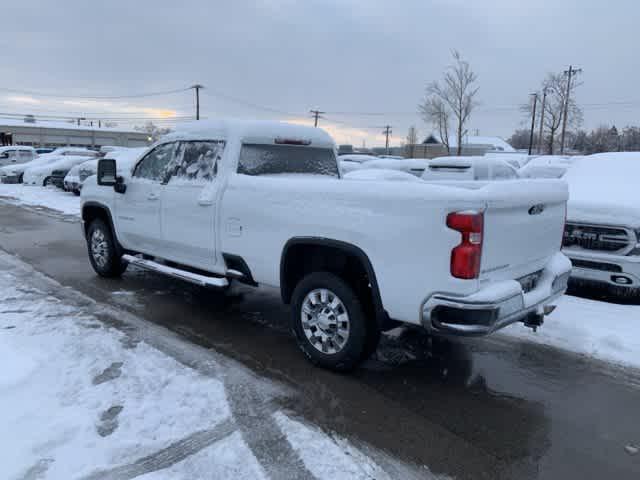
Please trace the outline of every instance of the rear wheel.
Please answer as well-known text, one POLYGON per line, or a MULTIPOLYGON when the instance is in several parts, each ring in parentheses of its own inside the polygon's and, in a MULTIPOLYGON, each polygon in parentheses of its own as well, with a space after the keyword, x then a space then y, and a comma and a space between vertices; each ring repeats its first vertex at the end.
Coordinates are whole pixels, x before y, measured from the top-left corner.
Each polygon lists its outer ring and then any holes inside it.
POLYGON ((46 177, 43 182, 43 186, 46 187, 52 185, 53 185, 52 177, 46 177))
POLYGON ((20 173, 20 175, 18 177, 18 183, 22 184, 23 183, 23 179, 24 173, 20 173))
POLYGON ((88 229, 87 236, 87 242, 89 258, 92 266, 98 275, 105 277, 118 277, 126 270, 127 264, 122 261, 122 256, 116 244, 110 227, 101 219, 95 219, 91 223, 88 229))
POLYGON ((367 322, 360 300, 350 285, 336 275, 325 272, 317 272, 308 275, 302 279, 293 292, 292 301, 292 326, 298 345, 311 362, 319 366, 338 371, 347 371, 354 368, 365 359, 365 353, 371 353, 371 340, 377 337, 368 335, 368 328, 375 328, 367 322))

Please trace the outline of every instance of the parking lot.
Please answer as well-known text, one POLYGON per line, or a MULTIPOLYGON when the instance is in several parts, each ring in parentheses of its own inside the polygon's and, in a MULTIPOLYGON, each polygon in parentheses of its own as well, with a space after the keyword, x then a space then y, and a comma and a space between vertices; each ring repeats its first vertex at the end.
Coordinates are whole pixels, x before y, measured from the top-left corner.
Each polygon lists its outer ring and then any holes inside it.
MULTIPOLYGON (((634 329, 630 321, 638 317, 637 306, 612 304, 578 297, 567 297, 536 336, 525 330, 507 330, 503 335, 481 340, 435 341, 419 331, 401 330, 385 336, 375 357, 351 375, 339 375, 309 367, 288 334, 288 310, 280 304, 278 292, 265 289, 235 288, 225 296, 133 268, 120 280, 102 280, 91 272, 77 217, 71 207, 57 209, 71 194, 34 187, 28 194, 0 193, 0 245, 3 251, 80 295, 141 319, 136 328, 154 332, 150 341, 166 353, 180 360, 182 348, 167 348, 162 336, 176 334, 181 343, 202 347, 218 358, 228 358, 261 379, 288 391, 275 402, 291 416, 359 446, 392 478, 398 478, 398 468, 405 468, 418 478, 435 475, 462 478, 599 478, 610 475, 620 478, 636 478, 640 472, 640 456, 636 455, 640 432, 635 418, 640 399, 640 374, 633 367, 634 329), (628 330, 621 332, 581 328, 580 321, 593 325, 617 325, 628 330), (53 192, 60 197, 47 208, 41 205, 43 196, 49 198, 53 192)), ((257 459, 265 456, 259 445, 249 445, 257 459)), ((124 315, 120 330, 132 329, 124 315)), ((228 387, 231 404, 236 401, 228 387)))

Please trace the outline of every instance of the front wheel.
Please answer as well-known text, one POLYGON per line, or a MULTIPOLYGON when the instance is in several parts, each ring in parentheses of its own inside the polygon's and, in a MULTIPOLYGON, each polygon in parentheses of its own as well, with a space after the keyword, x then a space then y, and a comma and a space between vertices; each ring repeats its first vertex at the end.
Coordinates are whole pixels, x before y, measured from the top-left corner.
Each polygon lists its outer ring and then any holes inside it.
POLYGON ((52 177, 46 177, 43 182, 43 186, 46 187, 47 187, 54 184, 53 183, 52 177))
POLYGON ((88 229, 87 236, 87 242, 89 258, 93 268, 98 275, 105 277, 118 277, 126 270, 127 264, 122 261, 122 256, 116 244, 111 230, 107 224, 101 219, 97 219, 92 221, 88 229))
POLYGON ((367 330, 374 327, 368 325, 360 300, 352 288, 341 278, 331 273, 317 272, 308 275, 302 279, 295 289, 292 298, 292 326, 298 345, 311 362, 322 367, 338 371, 346 371, 351 370, 364 360, 364 355, 367 344, 367 330))

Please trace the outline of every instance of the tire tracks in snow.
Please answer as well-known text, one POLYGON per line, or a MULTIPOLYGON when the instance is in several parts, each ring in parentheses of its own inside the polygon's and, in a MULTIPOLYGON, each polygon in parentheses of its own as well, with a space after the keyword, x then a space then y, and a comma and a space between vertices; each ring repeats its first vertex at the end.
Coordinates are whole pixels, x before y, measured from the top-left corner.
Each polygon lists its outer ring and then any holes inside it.
POLYGON ((0 250, 0 264, 10 268, 12 274, 31 286, 41 289, 38 293, 47 294, 76 307, 82 308, 106 325, 120 331, 134 344, 143 341, 180 363, 199 372, 203 375, 219 379, 224 385, 232 418, 209 430, 199 431, 135 462, 104 471, 99 471, 87 476, 85 480, 102 479, 123 480, 166 468, 185 459, 236 431, 240 432, 245 443, 252 452, 268 478, 276 480, 312 480, 316 478, 308 469, 277 424, 272 415, 276 409, 274 400, 287 394, 284 388, 258 377, 237 362, 219 353, 188 342, 173 332, 128 312, 106 304, 98 303, 90 297, 70 287, 65 287, 16 258, 0 250))

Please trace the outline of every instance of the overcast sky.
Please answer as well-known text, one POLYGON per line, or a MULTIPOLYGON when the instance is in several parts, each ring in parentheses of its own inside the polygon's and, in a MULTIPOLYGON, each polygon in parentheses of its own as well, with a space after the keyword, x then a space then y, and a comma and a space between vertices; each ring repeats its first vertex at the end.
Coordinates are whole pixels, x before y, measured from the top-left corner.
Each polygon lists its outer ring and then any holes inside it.
MULTIPOLYGON (((88 0, 35 1, 4 1, 0 13, 0 88, 72 96, 113 96, 179 89, 197 82, 208 88, 202 94, 202 115, 308 121, 308 109, 315 108, 328 112, 321 122, 339 141, 369 146, 383 142, 380 126, 391 124, 398 142, 412 123, 418 127, 421 137, 432 130, 415 113, 427 82, 439 79, 450 60, 452 48, 458 49, 478 73, 481 104, 471 118, 469 132, 507 137, 524 122, 518 107, 539 84, 547 72, 565 70, 571 62, 584 70, 577 100, 585 105, 585 126, 639 124, 640 94, 637 87, 640 70, 637 41, 640 4, 637 0, 539 0, 524 2, 513 0, 240 0, 135 0, 88 0), (332 112, 382 112, 386 115, 348 115, 332 112)), ((71 98, 52 98, 0 90, 0 112, 132 117, 194 114, 192 91, 139 99, 89 101, 71 98)))

